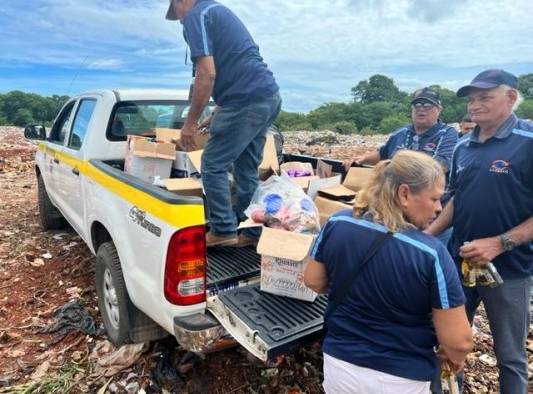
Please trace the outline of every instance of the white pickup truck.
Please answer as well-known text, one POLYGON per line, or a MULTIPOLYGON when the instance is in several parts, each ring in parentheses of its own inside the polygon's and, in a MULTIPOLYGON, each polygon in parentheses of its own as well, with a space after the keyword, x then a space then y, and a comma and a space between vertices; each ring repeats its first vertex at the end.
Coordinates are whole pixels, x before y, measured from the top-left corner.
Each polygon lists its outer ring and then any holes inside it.
MULTIPOLYGON (((257 357, 265 361, 322 335, 323 315, 328 300, 321 295, 313 303, 267 294, 259 290, 260 257, 253 248, 214 248, 206 251, 204 202, 201 198, 180 196, 123 172, 127 135, 144 133, 156 127, 180 127, 189 107, 188 92, 164 90, 100 90, 71 97, 57 116, 51 129, 47 133, 43 126, 31 125, 24 130, 27 138, 40 141, 36 157, 36 170, 41 224, 46 229, 60 228, 67 220, 96 256, 96 289, 99 307, 109 339, 116 345, 157 339, 172 333, 183 348, 193 351, 207 352, 236 341, 257 357)), ((314 161, 311 157, 298 156, 297 160, 314 161)), ((341 169, 340 163, 333 163, 337 169, 341 169)))

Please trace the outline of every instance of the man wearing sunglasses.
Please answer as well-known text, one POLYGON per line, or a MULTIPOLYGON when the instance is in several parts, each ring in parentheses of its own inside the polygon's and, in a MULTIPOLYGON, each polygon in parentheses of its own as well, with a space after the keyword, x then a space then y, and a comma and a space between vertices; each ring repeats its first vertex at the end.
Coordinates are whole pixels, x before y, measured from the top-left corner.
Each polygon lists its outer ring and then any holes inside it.
POLYGON ((209 130, 209 137, 202 156, 201 171, 209 215, 210 231, 207 235, 207 246, 232 245, 244 246, 255 242, 255 234, 250 232, 248 237, 242 234, 237 239, 237 221, 245 218, 244 213, 259 183, 258 168, 262 159, 267 130, 279 113, 281 105, 278 86, 273 75, 260 55, 258 47, 244 25, 232 11, 218 2, 211 0, 170 0, 166 20, 179 20, 183 27, 183 34, 191 52, 194 82, 189 113, 181 132, 183 146, 194 150, 194 137, 199 131, 198 121, 211 96, 217 105, 209 130), (228 177, 228 171, 232 165, 237 195, 235 211, 233 210, 228 177))
POLYGON ((399 150, 406 149, 424 152, 439 161, 447 173, 449 167, 453 149, 458 139, 458 133, 454 128, 442 122, 439 117, 442 107, 438 92, 426 87, 415 92, 411 103, 411 110, 412 124, 400 128, 394 131, 387 142, 377 150, 367 152, 343 162, 347 170, 354 163, 358 165, 367 164, 373 165, 382 160, 390 159, 399 150))

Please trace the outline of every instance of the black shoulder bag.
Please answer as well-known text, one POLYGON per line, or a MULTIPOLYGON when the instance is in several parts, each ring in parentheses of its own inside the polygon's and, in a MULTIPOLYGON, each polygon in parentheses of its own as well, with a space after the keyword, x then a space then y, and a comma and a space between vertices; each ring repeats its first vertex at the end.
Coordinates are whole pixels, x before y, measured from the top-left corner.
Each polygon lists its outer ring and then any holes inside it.
POLYGON ((327 311, 324 317, 324 330, 327 335, 327 320, 333 313, 337 307, 344 299, 348 294, 352 283, 370 260, 379 250, 387 240, 394 234, 388 230, 386 233, 380 233, 376 239, 374 240, 369 249, 362 262, 348 275, 346 280, 342 283, 336 296, 329 299, 329 303, 327 311))

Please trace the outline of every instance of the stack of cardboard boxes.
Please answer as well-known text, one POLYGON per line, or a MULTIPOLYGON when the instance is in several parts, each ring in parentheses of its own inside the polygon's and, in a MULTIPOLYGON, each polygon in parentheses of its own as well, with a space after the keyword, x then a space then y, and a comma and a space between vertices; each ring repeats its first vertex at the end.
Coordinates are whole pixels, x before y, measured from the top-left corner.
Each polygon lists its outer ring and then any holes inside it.
MULTIPOLYGON (((260 290, 274 294, 312 302, 318 296, 315 292, 305 286, 303 279, 310 252, 316 235, 295 233, 282 230, 264 227, 258 244, 257 251, 261 256, 261 275, 260 290)), ((309 163, 290 162, 280 165, 280 171, 288 173, 292 170, 296 170, 305 176, 291 178, 293 182, 304 190, 309 196, 313 197, 320 217, 321 225, 323 225, 331 215, 344 208, 351 208, 355 200, 356 192, 360 190, 372 175, 372 169, 366 168, 351 168, 342 184, 340 175, 332 174, 331 167, 323 162, 319 161, 316 172, 309 163)), ((249 222, 241 227, 252 226, 249 222)))

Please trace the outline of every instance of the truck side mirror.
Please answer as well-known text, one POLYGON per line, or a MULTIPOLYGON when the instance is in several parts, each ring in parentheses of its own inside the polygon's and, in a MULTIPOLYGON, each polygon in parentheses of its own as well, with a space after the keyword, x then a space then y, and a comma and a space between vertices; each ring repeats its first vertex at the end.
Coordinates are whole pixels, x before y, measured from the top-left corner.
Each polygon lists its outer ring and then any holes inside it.
POLYGON ((46 138, 46 130, 44 126, 42 125, 27 125, 24 130, 24 137, 30 140, 45 140, 46 138))

